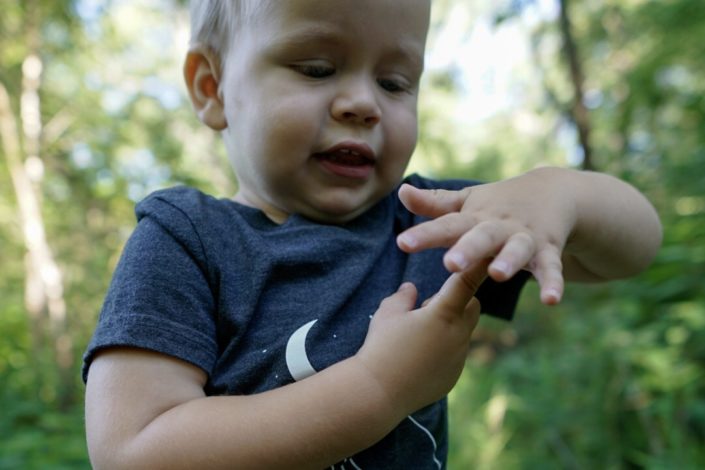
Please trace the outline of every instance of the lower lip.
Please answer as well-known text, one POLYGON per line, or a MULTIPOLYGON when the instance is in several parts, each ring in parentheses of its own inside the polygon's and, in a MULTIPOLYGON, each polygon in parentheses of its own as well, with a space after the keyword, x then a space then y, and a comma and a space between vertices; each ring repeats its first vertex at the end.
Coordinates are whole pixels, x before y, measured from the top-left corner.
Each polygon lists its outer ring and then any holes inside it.
POLYGON ((373 171, 375 165, 369 164, 357 166, 340 164, 320 157, 318 160, 323 168, 334 175, 346 178, 357 179, 367 179, 373 171))

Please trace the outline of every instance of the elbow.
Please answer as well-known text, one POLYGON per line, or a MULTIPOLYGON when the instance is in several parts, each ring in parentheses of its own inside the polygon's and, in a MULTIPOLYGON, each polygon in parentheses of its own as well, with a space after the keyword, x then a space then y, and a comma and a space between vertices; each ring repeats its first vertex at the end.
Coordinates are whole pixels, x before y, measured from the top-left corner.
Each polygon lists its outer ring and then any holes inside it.
POLYGON ((157 469, 162 467, 157 463, 159 460, 150 457, 150 455, 138 446, 135 439, 132 444, 111 439, 101 439, 88 433, 87 436, 87 445, 91 467, 96 470, 126 470, 157 469))
POLYGON ((88 450, 91 466, 94 470, 112 470, 135 469, 144 468, 144 466, 139 464, 138 459, 128 457, 120 445, 112 444, 101 445, 95 444, 92 445, 89 439, 88 450))
POLYGON ((613 244, 621 247, 621 254, 614 252, 615 260, 620 260, 619 267, 614 274, 613 278, 625 278, 634 276, 646 270, 653 262, 662 246, 664 234, 663 226, 657 210, 647 198, 635 188, 629 187, 631 191, 627 192, 622 199, 624 205, 620 214, 625 228, 617 239, 622 238, 620 242, 613 244))
POLYGON ((662 223, 656 209, 649 203, 650 214, 646 217, 648 221, 645 225, 645 230, 643 230, 643 236, 641 252, 642 256, 636 261, 635 274, 645 270, 652 264, 662 245, 664 236, 664 231, 662 223))
POLYGON ((652 219, 642 232, 639 239, 633 241, 638 248, 634 252, 635 255, 623 263, 621 272, 615 274, 614 278, 621 279, 635 276, 648 269, 655 259, 662 245, 663 239, 663 227, 655 211, 652 219))
POLYGON ((130 455, 120 452, 110 452, 106 453, 96 452, 89 451, 89 455, 91 467, 96 470, 155 470, 164 466, 153 463, 148 463, 144 456, 130 455))

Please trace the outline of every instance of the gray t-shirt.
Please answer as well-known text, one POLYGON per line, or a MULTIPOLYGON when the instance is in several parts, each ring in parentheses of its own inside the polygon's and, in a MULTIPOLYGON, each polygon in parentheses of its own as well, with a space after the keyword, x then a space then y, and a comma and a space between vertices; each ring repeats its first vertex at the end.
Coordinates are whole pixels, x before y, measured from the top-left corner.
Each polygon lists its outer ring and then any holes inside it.
MULTIPOLYGON (((323 225, 293 214, 282 226, 271 222, 261 211, 224 199, 216 199, 191 188, 179 187, 155 192, 136 206, 138 224, 125 248, 108 291, 94 336, 84 356, 83 376, 85 381, 92 358, 103 348, 121 346, 144 348, 179 358, 202 368, 208 376, 205 392, 209 395, 253 394, 290 384, 355 354, 365 339, 370 319, 382 301, 406 281, 414 282, 419 291, 419 303, 434 294, 449 275, 441 263, 444 250, 434 249, 409 255, 398 249, 395 239, 400 232, 424 220, 405 210, 394 192, 361 216, 345 225, 323 225)), ((447 450, 447 415, 445 399, 411 415, 378 444, 338 464, 335 468, 444 468, 447 450)), ((521 274, 505 284, 486 281, 477 294, 484 312, 510 319, 527 274, 521 274)), ((411 175, 406 181, 417 187, 457 189, 475 183, 467 181, 434 181, 411 175)))

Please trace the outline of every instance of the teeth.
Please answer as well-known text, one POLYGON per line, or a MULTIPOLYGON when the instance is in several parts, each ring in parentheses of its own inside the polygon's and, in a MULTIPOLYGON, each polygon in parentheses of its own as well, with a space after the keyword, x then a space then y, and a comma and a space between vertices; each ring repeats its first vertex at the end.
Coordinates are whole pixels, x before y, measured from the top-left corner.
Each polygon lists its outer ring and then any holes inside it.
POLYGON ((349 154, 355 156, 360 156, 360 153, 356 151, 348 149, 341 149, 339 152, 343 154, 349 154))

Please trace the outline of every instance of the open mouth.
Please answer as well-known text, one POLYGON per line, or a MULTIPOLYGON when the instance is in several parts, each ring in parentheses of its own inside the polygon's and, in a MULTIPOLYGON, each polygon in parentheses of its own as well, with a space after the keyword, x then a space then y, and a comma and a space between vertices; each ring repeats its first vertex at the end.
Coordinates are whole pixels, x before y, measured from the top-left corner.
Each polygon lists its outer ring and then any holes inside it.
POLYGON ((355 150, 347 148, 342 148, 337 150, 316 154, 316 157, 320 159, 324 159, 336 164, 350 166, 357 166, 374 165, 374 159, 355 150))
POLYGON ((324 168, 335 175, 350 178, 367 178, 375 166, 376 160, 373 151, 365 144, 344 143, 335 146, 323 152, 314 154, 314 158, 318 160, 324 168))

